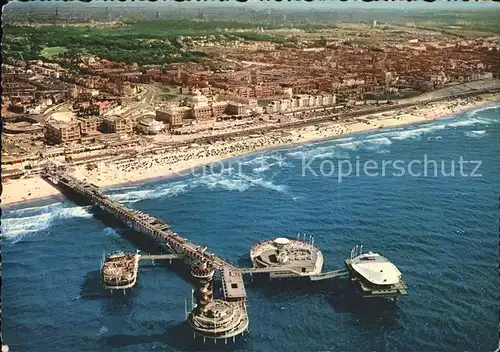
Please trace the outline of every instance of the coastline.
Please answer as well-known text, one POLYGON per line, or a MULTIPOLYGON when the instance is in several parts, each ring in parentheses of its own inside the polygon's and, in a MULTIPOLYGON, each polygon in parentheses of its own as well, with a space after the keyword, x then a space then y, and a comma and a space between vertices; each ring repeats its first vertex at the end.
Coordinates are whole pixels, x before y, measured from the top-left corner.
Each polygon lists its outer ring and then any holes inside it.
MULTIPOLYGON (((270 132, 262 136, 241 140, 222 142, 176 151, 172 154, 156 156, 144 156, 128 163, 111 163, 99 165, 97 170, 87 171, 84 166, 78 166, 70 169, 70 173, 76 177, 95 184, 104 189, 117 188, 181 177, 185 176, 197 168, 216 163, 220 163, 236 157, 242 157, 254 153, 293 147, 304 144, 336 139, 355 134, 377 130, 435 121, 447 118, 453 118, 457 114, 498 104, 499 94, 484 94, 480 100, 467 98, 463 98, 428 104, 422 108, 413 107, 397 109, 388 113, 378 113, 361 116, 353 121, 329 122, 323 122, 313 126, 305 126, 270 132)), ((58 190, 39 177, 6 181, 3 185, 1 206, 9 207, 36 200, 40 200, 54 197, 60 194, 58 190)))

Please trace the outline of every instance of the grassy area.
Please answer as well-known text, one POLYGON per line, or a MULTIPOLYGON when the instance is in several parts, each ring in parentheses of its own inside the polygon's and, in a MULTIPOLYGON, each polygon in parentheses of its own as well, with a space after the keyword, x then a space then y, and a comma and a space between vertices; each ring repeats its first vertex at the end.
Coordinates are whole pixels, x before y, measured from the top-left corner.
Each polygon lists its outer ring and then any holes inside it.
POLYGON ((55 47, 46 47, 42 50, 41 55, 46 58, 49 59, 53 58, 53 57, 58 55, 58 54, 66 52, 68 49, 65 47, 57 46, 55 47))
POLYGON ((179 36, 199 36, 220 33, 229 30, 249 28, 250 24, 216 21, 212 22, 168 20, 170 21, 159 21, 139 22, 119 27, 70 27, 50 26, 35 28, 4 25, 3 29, 4 37, 4 57, 6 61, 13 60, 55 59, 59 57, 74 57, 80 54, 88 54, 115 61, 129 63, 137 62, 139 65, 158 64, 196 60, 206 55, 202 52, 184 51, 178 39, 179 36))

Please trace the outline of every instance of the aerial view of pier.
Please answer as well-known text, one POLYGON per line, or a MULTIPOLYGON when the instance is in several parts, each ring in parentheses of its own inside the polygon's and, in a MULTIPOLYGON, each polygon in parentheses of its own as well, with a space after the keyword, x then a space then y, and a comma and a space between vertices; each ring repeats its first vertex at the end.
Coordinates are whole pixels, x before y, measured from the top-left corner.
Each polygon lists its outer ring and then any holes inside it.
POLYGON ((211 338, 215 341, 222 338, 227 345, 227 339, 243 334, 248 330, 248 319, 246 307, 246 293, 243 278, 243 274, 268 274, 270 278, 293 277, 320 280, 346 275, 359 285, 361 294, 365 297, 392 297, 406 294, 407 287, 404 282, 400 271, 389 261, 378 254, 370 252, 362 254, 361 247, 354 248, 350 258, 346 260, 346 269, 322 272, 323 258, 320 250, 310 242, 298 239, 277 238, 256 244, 251 251, 251 257, 254 267, 248 268, 238 268, 209 252, 207 248, 196 245, 172 231, 167 223, 139 211, 129 209, 118 202, 111 200, 100 192, 94 185, 83 183, 59 171, 44 170, 42 176, 65 191, 70 191, 86 199, 103 210, 108 212, 139 232, 149 235, 163 242, 165 246, 175 256, 169 255, 143 256, 139 254, 112 253, 105 258, 102 269, 102 282, 105 288, 111 290, 124 290, 133 287, 137 280, 138 270, 138 262, 142 259, 189 259, 191 263, 191 275, 196 283, 196 302, 188 316, 188 322, 193 331, 193 339, 198 335, 205 339, 211 338), (213 299, 213 281, 215 272, 219 272, 222 285, 222 299, 213 299))
POLYGON ((500 44, 499 9, 495 2, 263 2, 259 1, 195 2, 165 1, 161 3, 129 2, 13 2, 4 7, 2 55, 1 328, 1 352, 20 351, 491 351, 500 352, 498 202, 500 151, 500 44))

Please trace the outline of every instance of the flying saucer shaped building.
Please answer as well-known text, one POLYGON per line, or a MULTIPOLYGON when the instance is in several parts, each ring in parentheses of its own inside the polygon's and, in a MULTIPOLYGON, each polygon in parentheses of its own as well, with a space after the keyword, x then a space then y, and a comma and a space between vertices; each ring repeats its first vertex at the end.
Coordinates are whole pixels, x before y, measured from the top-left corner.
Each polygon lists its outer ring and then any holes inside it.
POLYGON ((407 287, 403 279, 402 274, 397 267, 386 258, 377 253, 370 252, 362 254, 354 255, 354 249, 351 254, 351 258, 346 260, 345 263, 352 281, 358 284, 360 290, 364 297, 392 297, 407 294, 407 287))

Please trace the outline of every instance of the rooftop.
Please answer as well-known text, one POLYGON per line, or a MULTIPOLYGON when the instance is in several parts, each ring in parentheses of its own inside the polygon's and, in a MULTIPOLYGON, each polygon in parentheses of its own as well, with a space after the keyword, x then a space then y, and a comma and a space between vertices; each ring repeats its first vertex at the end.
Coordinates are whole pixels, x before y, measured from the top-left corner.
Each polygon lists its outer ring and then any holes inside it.
POLYGON ((353 259, 351 265, 353 269, 371 283, 378 285, 393 285, 399 283, 402 275, 395 265, 391 263, 388 259, 376 253, 368 252, 370 253, 363 254, 353 259))
POLYGON ((222 274, 222 279, 224 294, 225 298, 246 298, 246 292, 241 272, 234 271, 227 267, 224 267, 222 274))

